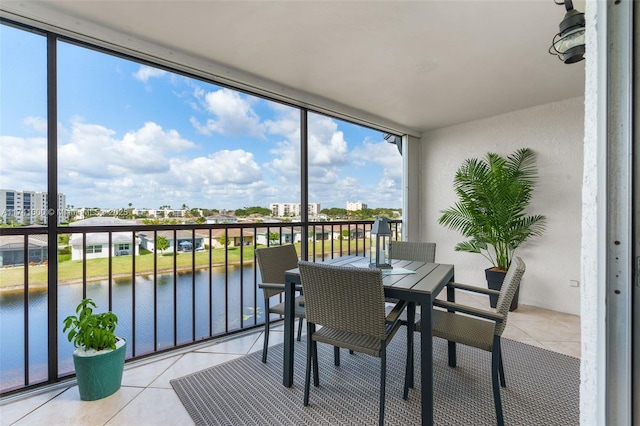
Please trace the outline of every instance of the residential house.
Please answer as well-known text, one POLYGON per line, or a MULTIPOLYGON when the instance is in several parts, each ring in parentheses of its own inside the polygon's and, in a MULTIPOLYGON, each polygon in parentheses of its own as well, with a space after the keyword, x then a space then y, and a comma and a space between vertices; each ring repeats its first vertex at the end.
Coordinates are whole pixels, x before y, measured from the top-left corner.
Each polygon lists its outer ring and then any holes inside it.
MULTIPOLYGON (((192 232, 187 230, 176 230, 174 235, 174 231, 157 231, 157 237, 164 237, 168 242, 168 247, 160 251, 165 252, 171 252, 175 251, 180 252, 187 252, 204 250, 205 246, 204 244, 205 238, 197 232, 194 239, 192 232)), ((156 244, 154 240, 154 233, 144 231, 139 233, 140 242, 140 246, 145 249, 152 252, 156 252, 156 244)))
POLYGON ((301 242, 301 234, 299 229, 295 229, 292 231, 291 227, 284 227, 281 229, 277 227, 272 227, 270 228, 258 228, 255 238, 258 245, 274 245, 296 243, 301 242))
MULTIPOLYGON (((71 260, 81 260, 86 256, 87 259, 103 258, 110 256, 121 256, 126 255, 139 254, 139 238, 135 236, 135 233, 130 231, 124 231, 122 232, 112 232, 111 242, 107 233, 96 232, 82 233, 72 233, 69 239, 69 244, 71 247, 71 260), (83 240, 83 235, 86 235, 86 240, 83 240)), ((112 217, 94 217, 70 223, 69 227, 111 226, 119 226, 134 225, 137 223, 132 220, 125 220, 112 217)))
MULTIPOLYGON (((252 229, 231 228, 226 231, 226 237, 228 240, 227 247, 237 247, 242 245, 247 246, 254 244, 255 235, 252 229)), ((211 234, 212 237, 210 241, 208 232, 204 236, 205 240, 210 247, 215 248, 220 248, 224 247, 225 229, 212 229, 211 234)))
MULTIPOLYGON (((0 267, 22 265, 25 263, 24 258, 24 237, 20 235, 11 235, 7 236, 0 236, 0 267)), ((40 264, 48 261, 48 247, 46 235, 33 235, 28 237, 28 262, 31 264, 40 264)))
POLYGON ((206 217, 206 223, 209 224, 233 224, 238 223, 238 218, 235 216, 227 214, 221 214, 206 217))

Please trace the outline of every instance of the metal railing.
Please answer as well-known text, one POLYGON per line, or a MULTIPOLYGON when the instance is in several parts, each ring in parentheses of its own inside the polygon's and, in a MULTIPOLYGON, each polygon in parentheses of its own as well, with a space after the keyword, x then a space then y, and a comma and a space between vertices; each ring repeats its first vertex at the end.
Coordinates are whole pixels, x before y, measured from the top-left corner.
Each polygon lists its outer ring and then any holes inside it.
MULTIPOLYGON (((62 333, 62 319, 72 313, 82 298, 91 297, 98 305, 98 311, 111 310, 119 316, 117 334, 127 340, 127 360, 138 359, 264 325, 264 302, 258 291, 259 274, 255 265, 254 251, 257 247, 294 243, 301 258, 319 261, 347 254, 367 255, 368 237, 373 221, 345 221, 338 222, 93 226, 56 227, 53 237, 59 242, 57 253, 53 256, 46 251, 48 235, 46 227, 1 228, 0 234, 0 310, 2 349, 0 353, 0 395, 4 396, 34 387, 57 382, 73 376, 72 354, 73 348, 62 333), (56 283, 49 282, 49 270, 56 267, 56 283), (55 315, 48 311, 55 305, 55 315)), ((390 221, 395 238, 400 238, 401 221, 390 221)))

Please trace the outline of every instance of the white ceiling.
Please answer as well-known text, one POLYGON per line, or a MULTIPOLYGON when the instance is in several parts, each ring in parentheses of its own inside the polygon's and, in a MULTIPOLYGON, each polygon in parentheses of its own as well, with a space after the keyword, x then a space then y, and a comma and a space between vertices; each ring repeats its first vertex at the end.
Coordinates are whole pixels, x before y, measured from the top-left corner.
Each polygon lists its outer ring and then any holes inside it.
MULTIPOLYGON (((584 91, 584 62, 566 65, 546 52, 566 10, 552 0, 470 1, 245 1, 116 1, 58 0, 41 2, 6 0, 0 4, 1 9, 19 13, 41 21, 73 28, 73 31, 105 39, 111 34, 119 34, 141 50, 148 46, 159 46, 181 57, 185 55, 223 66, 225 77, 274 92, 308 94, 307 102, 372 118, 378 117, 400 129, 410 129, 419 132, 582 95, 584 91)), ((573 1, 577 9, 584 11, 584 1, 573 1)))

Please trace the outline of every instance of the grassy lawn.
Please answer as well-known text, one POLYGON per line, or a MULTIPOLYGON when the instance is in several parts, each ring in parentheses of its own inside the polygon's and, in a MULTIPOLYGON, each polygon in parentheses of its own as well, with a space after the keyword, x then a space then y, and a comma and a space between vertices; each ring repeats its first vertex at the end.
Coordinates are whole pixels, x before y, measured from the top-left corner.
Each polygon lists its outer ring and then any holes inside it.
MULTIPOLYGON (((71 282, 81 280, 83 275, 83 262, 79 260, 71 261, 68 254, 59 255, 58 276, 58 282, 71 282)), ((0 288, 24 285, 24 268, 20 267, 0 268, 0 288)), ((86 260, 87 280, 106 278, 108 274, 108 258, 86 260)), ((112 258, 112 273, 114 277, 132 275, 132 256, 117 256, 112 258)), ((152 274, 154 270, 154 253, 146 252, 142 253, 135 258, 136 274, 141 275, 152 274)), ((47 283, 47 274, 48 268, 45 266, 38 265, 29 267, 29 285, 41 285, 47 283)), ((174 271, 174 258, 173 253, 159 254, 157 256, 157 266, 158 272, 174 271)), ((176 256, 176 265, 178 270, 190 270, 192 266, 192 253, 181 253, 176 256)), ((195 257, 195 267, 207 267, 209 263, 209 251, 197 251, 195 257)), ((225 259, 225 250, 221 248, 211 250, 212 265, 224 265, 225 259)), ((240 260, 240 247, 229 247, 227 251, 229 264, 238 264, 240 260)), ((252 263, 254 258, 254 246, 244 246, 242 250, 244 263, 252 263)), ((342 241, 342 252, 347 254, 351 242, 351 252, 355 251, 355 241, 342 241)), ((322 254, 322 242, 316 242, 315 252, 317 257, 322 254)), ((331 241, 325 241, 325 256, 330 255, 331 249, 331 241)), ((340 248, 340 241, 334 241, 334 251, 338 252, 340 248)), ((363 248, 363 243, 361 239, 358 243, 358 249, 362 254, 363 248)), ((313 247, 309 247, 309 253, 313 254, 313 247)), ((298 251, 300 251, 300 245, 296 244, 298 251)))

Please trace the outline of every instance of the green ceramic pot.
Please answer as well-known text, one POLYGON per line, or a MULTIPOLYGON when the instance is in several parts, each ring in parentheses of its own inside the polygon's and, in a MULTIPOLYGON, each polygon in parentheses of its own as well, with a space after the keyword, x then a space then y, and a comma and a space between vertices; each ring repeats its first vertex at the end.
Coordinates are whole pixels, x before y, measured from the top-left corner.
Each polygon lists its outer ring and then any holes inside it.
POLYGON ((105 352, 98 352, 94 355, 88 356, 73 354, 74 363, 79 391, 81 400, 90 401, 101 399, 106 397, 114 393, 120 388, 122 379, 126 350, 126 343, 123 338, 118 340, 122 340, 123 344, 114 350, 105 352))

